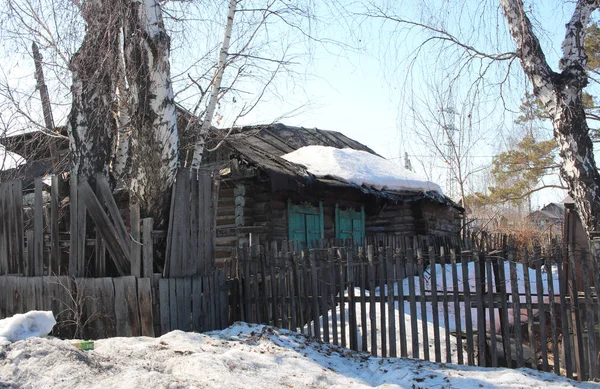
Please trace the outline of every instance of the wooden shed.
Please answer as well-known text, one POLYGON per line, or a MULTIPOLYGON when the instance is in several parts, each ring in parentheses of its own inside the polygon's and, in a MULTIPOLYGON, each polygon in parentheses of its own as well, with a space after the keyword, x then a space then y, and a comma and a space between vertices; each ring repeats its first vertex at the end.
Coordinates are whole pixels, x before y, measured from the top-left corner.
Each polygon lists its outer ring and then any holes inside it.
POLYGON ((310 247, 313 241, 324 239, 352 239, 360 244, 368 236, 411 235, 433 235, 458 237, 463 209, 448 198, 436 192, 380 190, 362 185, 358 185, 331 177, 317 177, 307 172, 306 167, 286 161, 282 156, 303 147, 316 145, 358 150, 377 155, 370 148, 338 132, 288 126, 280 124, 236 128, 220 141, 220 147, 206 155, 204 168, 219 172, 221 177, 216 225, 216 248, 217 260, 228 258, 234 245, 246 242, 251 238, 263 243, 275 240, 292 240, 310 247))

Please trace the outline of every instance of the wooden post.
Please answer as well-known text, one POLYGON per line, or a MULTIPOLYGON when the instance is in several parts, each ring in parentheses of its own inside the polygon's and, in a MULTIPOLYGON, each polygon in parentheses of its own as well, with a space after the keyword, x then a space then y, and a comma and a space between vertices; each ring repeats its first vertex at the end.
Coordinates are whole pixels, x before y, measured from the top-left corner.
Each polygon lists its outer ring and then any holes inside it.
POLYGON ((31 275, 36 276, 43 276, 44 263, 43 234, 43 208, 42 177, 37 177, 34 181, 35 188, 34 201, 34 217, 33 244, 29 247, 33 249, 33 256, 29 256, 33 258, 33 263, 29 266, 32 271, 31 275))
POLYGON ((130 267, 131 275, 140 278, 142 274, 141 253, 142 255, 141 235, 140 226, 140 209, 138 203, 130 204, 130 226, 131 236, 130 267))
POLYGON ((59 224, 59 190, 58 192, 59 181, 58 176, 52 174, 51 181, 51 193, 50 216, 50 229, 51 251, 50 260, 48 266, 48 274, 50 275, 54 274, 58 276, 61 272, 61 251, 60 247, 59 224))
MULTIPOLYGON (((439 320, 439 313, 437 289, 437 273, 435 255, 434 247, 429 247, 429 258, 431 281, 432 310, 433 318, 434 346, 435 362, 440 363, 442 362, 441 357, 441 344, 439 320)), ((441 271, 444 272, 445 268, 441 266, 441 271)), ((424 292, 421 292, 421 296, 424 296, 424 292)), ((444 310, 445 313, 447 317, 447 310, 444 310)), ((443 254, 443 248, 441 248, 442 252, 443 254)), ((447 350, 448 353, 451 350, 447 350)))
POLYGON ((153 225, 153 218, 146 218, 142 220, 142 241, 143 245, 142 250, 142 269, 143 277, 152 277, 153 271, 153 256, 154 250, 152 233, 153 225))

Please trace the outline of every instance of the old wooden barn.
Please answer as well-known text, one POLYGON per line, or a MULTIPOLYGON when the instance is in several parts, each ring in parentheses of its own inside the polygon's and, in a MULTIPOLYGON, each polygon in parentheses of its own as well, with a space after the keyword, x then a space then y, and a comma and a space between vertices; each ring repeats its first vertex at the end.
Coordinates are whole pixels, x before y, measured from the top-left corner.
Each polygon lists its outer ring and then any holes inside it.
POLYGON ((372 238, 394 235, 414 236, 419 235, 430 235, 458 237, 463 209, 446 197, 431 192, 382 190, 366 186, 361 186, 332 177, 317 177, 307 172, 306 167, 286 161, 282 156, 306 146, 325 146, 358 150, 377 155, 370 148, 335 131, 286 126, 282 124, 240 127, 219 140, 221 146, 207 154, 204 169, 220 172, 220 186, 216 226, 216 249, 217 261, 230 257, 232 248, 237 244, 246 242, 251 238, 260 242, 279 241, 288 239, 311 246, 311 241, 352 238, 355 242, 362 243, 366 236, 372 238))

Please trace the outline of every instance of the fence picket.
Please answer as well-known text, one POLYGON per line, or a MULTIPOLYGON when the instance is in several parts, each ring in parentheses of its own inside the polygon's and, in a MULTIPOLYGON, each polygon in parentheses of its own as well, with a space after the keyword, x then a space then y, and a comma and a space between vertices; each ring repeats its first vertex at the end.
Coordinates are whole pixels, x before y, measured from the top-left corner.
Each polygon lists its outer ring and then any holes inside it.
POLYGON ((524 367, 523 348, 521 326, 521 309, 519 287, 517 275, 517 269, 513 251, 509 251, 508 256, 510 270, 510 274, 512 297, 514 325, 515 339, 515 347, 517 366, 519 368, 524 367))
MULTIPOLYGON (((412 358, 419 358, 419 339, 417 318, 415 281, 412 275, 408 277, 410 316, 411 320, 412 358)), ((410 264, 413 269, 415 265, 414 255, 412 249, 407 249, 407 263, 411 263, 410 264)))
POLYGON ((540 343, 542 362, 542 368, 544 371, 548 371, 548 356, 547 349, 546 326, 546 313, 543 295, 543 288, 542 273, 541 268, 542 266, 540 249, 538 245, 535 249, 536 284, 538 308, 540 343))
POLYGON ((396 280, 398 288, 398 318, 400 342, 400 355, 403 359, 407 357, 407 347, 406 333, 405 312, 404 285, 405 271, 404 266, 407 260, 401 256, 401 248, 396 248, 396 280), (403 259, 405 263, 401 263, 403 259))
POLYGON ((557 263, 557 273, 561 275, 559 285, 559 291, 561 319, 561 328, 563 336, 563 342, 562 342, 565 358, 564 362, 567 378, 573 379, 573 365, 571 355, 572 355, 571 342, 571 337, 569 331, 569 324, 568 319, 570 316, 568 312, 570 308, 566 301, 566 297, 568 281, 568 277, 564 276, 566 272, 563 272, 562 262, 560 257, 557 263))
MULTIPOLYGON (((388 311, 388 325, 387 329, 389 332, 389 356, 393 358, 397 357, 396 338, 395 311, 395 307, 396 295, 394 285, 394 258, 392 254, 392 247, 386 247, 386 266, 385 273, 387 276, 387 287, 388 291, 387 295, 388 311)), ((398 304, 402 301, 398 300, 398 304)))
POLYGON ((554 288, 553 271, 553 260, 547 257, 546 268, 548 276, 547 278, 547 282, 549 301, 549 312, 551 323, 552 348, 553 360, 553 370, 555 374, 560 375, 560 354, 558 346, 558 337, 556 319, 556 305, 554 288))
POLYGON ((373 356, 377 356, 378 349, 377 348, 377 336, 376 305, 375 295, 376 279, 375 269, 374 262, 374 253, 373 246, 368 246, 367 251, 368 266, 369 296, 369 308, 371 339, 370 351, 373 356))
POLYGON ((455 251, 452 247, 450 250, 450 257, 452 269, 452 282, 453 286, 454 308, 455 326, 456 330, 457 354, 457 360, 458 364, 464 364, 463 352, 462 337, 462 332, 461 319, 462 315, 460 311, 458 274, 457 267, 456 255, 455 251))
POLYGON ((598 354, 595 341, 594 317, 594 312, 592 304, 592 291, 590 285, 590 267, 588 263, 588 257, 586 251, 582 250, 580 257, 580 262, 582 265, 584 292, 585 315, 586 319, 588 337, 588 355, 589 373, 588 377, 593 378, 598 378, 598 354))
POLYGON ((321 329, 319 319, 319 311, 320 313, 319 304, 318 282, 317 277, 317 259, 316 250, 311 250, 309 256, 310 262, 311 284, 312 305, 313 323, 314 333, 313 331, 313 336, 319 340, 321 340, 321 329))
POLYGON ((360 282, 360 287, 361 321, 361 351, 368 352, 368 334, 367 327, 366 304, 366 298, 365 294, 366 288, 366 262, 364 252, 362 246, 359 250, 359 268, 360 272, 359 276, 360 282))
POLYGON ((483 301, 483 294, 485 279, 485 273, 481 270, 485 270, 484 259, 483 253, 481 253, 476 257, 475 268, 475 279, 476 291, 475 295, 477 308, 477 326, 478 348, 478 365, 485 367, 487 366, 486 355, 487 355, 485 317, 485 311, 483 301))
POLYGON ((488 306, 490 333, 490 345, 491 367, 497 367, 498 365, 497 341, 496 332, 495 313, 493 287, 493 278, 491 262, 491 258, 486 255, 485 260, 485 264, 487 275, 487 293, 486 295, 488 300, 487 302, 488 306))
MULTIPOLYGON (((433 320, 434 343, 434 347, 435 361, 439 363, 442 362, 441 357, 441 341, 440 337, 439 314, 438 300, 437 289, 437 273, 435 257, 434 247, 429 246, 429 258, 431 281, 432 314, 433 320)), ((443 273, 444 269, 442 264, 441 270, 443 273)), ((443 247, 441 250, 443 251, 443 247)))
POLYGON ((460 261, 462 269, 465 315, 467 350, 467 361, 468 365, 474 365, 475 363, 474 356, 475 352, 473 338, 473 332, 472 313, 470 289, 468 263, 466 252, 461 252, 460 261))
MULTIPOLYGON (((444 247, 440 247, 440 263, 442 271, 441 278, 442 276, 442 297, 443 317, 445 338, 446 358, 447 363, 452 363, 452 355, 450 339, 450 330, 449 311, 448 292, 447 294, 448 286, 447 282, 446 265, 446 253, 444 247)), ((432 286, 435 285, 437 280, 433 280, 432 286)))
POLYGON ((417 247, 417 255, 419 274, 419 278, 420 294, 419 296, 421 312, 422 332, 423 354, 423 358, 430 361, 429 346, 428 324, 427 313, 425 281, 426 262, 423 257, 421 249, 417 247))
POLYGON ((386 299, 389 294, 389 289, 386 294, 385 288, 386 270, 386 262, 385 253, 383 247, 378 247, 377 266, 377 278, 380 293, 379 294, 380 320, 381 352, 381 357, 387 357, 387 334, 386 327, 387 329, 386 310, 386 299))

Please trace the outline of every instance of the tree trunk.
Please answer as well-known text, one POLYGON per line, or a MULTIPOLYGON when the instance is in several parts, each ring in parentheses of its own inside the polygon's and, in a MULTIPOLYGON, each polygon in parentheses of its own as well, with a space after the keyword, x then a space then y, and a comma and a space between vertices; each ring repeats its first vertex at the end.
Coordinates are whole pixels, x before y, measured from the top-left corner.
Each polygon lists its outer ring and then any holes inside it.
POLYGON ((115 86, 114 66, 119 54, 119 0, 91 0, 84 3, 82 10, 82 16, 86 23, 86 35, 80 48, 71 60, 70 67, 73 75, 72 94, 72 104, 68 126, 70 142, 71 173, 85 178, 92 177, 99 172, 108 175, 110 159, 112 154, 113 142, 116 126, 113 113, 115 86))
POLYGON ((161 10, 158 0, 125 0, 128 7, 128 12, 124 26, 124 51, 129 100, 128 103, 131 132, 130 152, 131 158, 131 196, 139 201, 143 217, 153 217, 158 225, 166 222, 170 195, 170 188, 174 180, 178 161, 178 143, 177 116, 170 76, 169 58, 170 40, 163 23, 161 10))
POLYGON ((211 87, 211 94, 199 134, 197 134, 197 139, 192 162, 191 167, 195 169, 199 168, 204 150, 206 136, 210 128, 219 97, 220 90, 227 59, 230 43, 234 18, 237 5, 237 0, 230 0, 226 26, 224 32, 224 36, 217 66, 211 87))
POLYGON ((593 155, 593 149, 583 105, 582 92, 588 81, 585 71, 587 60, 583 45, 585 37, 585 27, 588 23, 590 15, 598 6, 597 2, 582 0, 578 1, 571 19, 566 26, 566 35, 562 45, 561 73, 554 73, 548 64, 525 11, 522 0, 500 0, 512 36, 515 41, 523 69, 533 84, 535 94, 542 102, 553 122, 554 136, 558 144, 562 161, 561 174, 569 186, 569 192, 575 203, 586 231, 589 237, 600 230, 600 178, 593 155))

